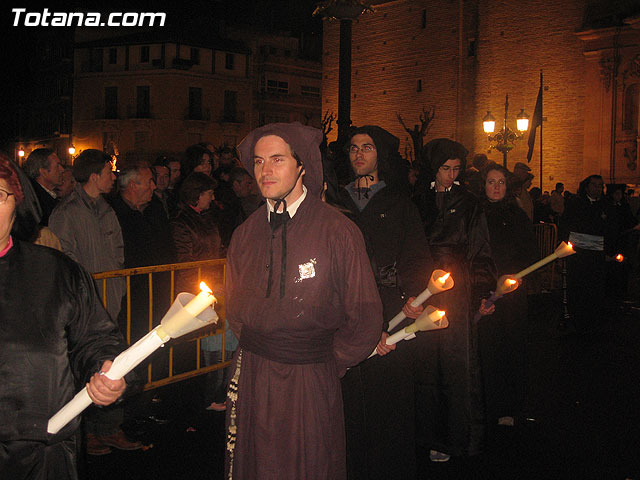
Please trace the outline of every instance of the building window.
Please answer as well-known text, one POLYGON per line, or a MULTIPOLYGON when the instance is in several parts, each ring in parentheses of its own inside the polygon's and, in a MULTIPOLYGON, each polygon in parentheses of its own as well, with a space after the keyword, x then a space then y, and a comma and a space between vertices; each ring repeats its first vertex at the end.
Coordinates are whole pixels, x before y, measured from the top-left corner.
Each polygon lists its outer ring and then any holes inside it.
POLYGON ((102 72, 103 70, 104 53, 103 49, 90 49, 90 71, 95 72, 102 72))
POLYGON ((190 51, 190 57, 192 64, 197 65, 201 64, 200 63, 200 49, 196 48, 191 48, 190 51))
POLYGON ((148 63, 150 58, 150 51, 149 46, 141 46, 140 49, 140 63, 148 63))
POLYGON ((194 120, 202 120, 202 89, 195 87, 189 87, 189 107, 188 118, 194 120))
POLYGON ((288 81, 281 81, 273 79, 266 79, 266 82, 264 88, 267 92, 271 93, 284 94, 288 94, 289 92, 288 81))
POLYGON ((109 64, 117 64, 117 48, 110 48, 109 51, 109 64))
POLYGON ((137 86, 137 93, 136 118, 150 118, 150 86, 137 86))
POLYGON ((307 86, 303 85, 302 87, 301 85, 301 92, 302 96, 317 98, 321 97, 320 96, 320 89, 319 87, 307 86))
POLYGON ((134 132, 134 148, 136 152, 147 152, 149 148, 149 144, 150 136, 149 132, 143 131, 134 132))
POLYGON ((476 39, 470 39, 468 43, 468 51, 467 53, 468 57, 474 57, 476 56, 477 44, 476 39))
POLYGON ((635 83, 630 85, 625 89, 624 98, 623 130, 638 132, 638 112, 640 107, 639 84, 635 83))
POLYGON ((235 59, 235 55, 231 53, 227 53, 225 57, 225 69, 229 70, 233 70, 234 68, 235 59))
POLYGON ((237 91, 224 90, 224 110, 223 114, 224 116, 224 120, 233 121, 237 121, 237 91))
POLYGON ((415 91, 419 92, 422 92, 422 81, 423 80, 419 79, 417 81, 417 90, 415 91))
POLYGON ((427 13, 426 9, 423 9, 421 13, 421 27, 422 29, 426 29, 427 23, 427 13))
POLYGON ((118 119, 118 87, 105 87, 105 104, 104 119, 118 119))

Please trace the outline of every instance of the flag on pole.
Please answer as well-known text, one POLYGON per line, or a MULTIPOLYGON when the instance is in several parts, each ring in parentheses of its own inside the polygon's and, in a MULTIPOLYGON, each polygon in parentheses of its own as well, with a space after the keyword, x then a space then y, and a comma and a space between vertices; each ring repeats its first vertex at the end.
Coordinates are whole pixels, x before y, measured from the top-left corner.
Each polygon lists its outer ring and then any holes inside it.
POLYGON ((541 83, 538 94, 534 112, 531 126, 529 131, 528 144, 529 147, 527 157, 527 161, 530 162, 532 157, 536 136, 536 130, 538 126, 542 127, 542 96, 543 94, 542 83, 541 83))

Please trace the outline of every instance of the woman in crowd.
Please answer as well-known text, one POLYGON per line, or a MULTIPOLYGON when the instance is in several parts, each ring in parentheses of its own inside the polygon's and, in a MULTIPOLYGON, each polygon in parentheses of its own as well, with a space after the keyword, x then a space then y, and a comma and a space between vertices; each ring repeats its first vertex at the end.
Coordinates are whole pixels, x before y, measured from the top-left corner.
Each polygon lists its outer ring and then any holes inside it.
MULTIPOLYGON (((525 287, 516 290, 497 301, 495 314, 479 320, 479 343, 487 417, 487 422, 490 427, 497 424, 511 426, 522 411, 525 391, 527 314, 527 296, 525 287)), ((532 223, 516 202, 509 182, 511 175, 504 167, 494 164, 484 172, 483 206, 489 230, 491 251, 496 266, 498 278, 503 275, 516 273, 536 261, 537 248, 532 223)))
MULTIPOLYGON (((210 208, 214 198, 215 180, 201 172, 194 172, 184 179, 179 192, 180 204, 178 216, 171 222, 171 230, 177 253, 177 262, 186 262, 221 258, 223 251, 219 232, 215 222, 210 213, 210 208)), ((206 394, 212 403, 206 408, 214 410, 224 410, 225 393, 222 369, 208 373, 206 394)), ((220 334, 202 339, 201 345, 206 365, 214 365, 222 361, 222 343, 220 334)), ((179 273, 176 282, 176 291, 196 291, 198 282, 198 270, 184 270, 179 273)), ((215 292, 221 291, 222 277, 212 270, 202 270, 201 277, 215 292)), ((225 360, 230 358, 237 345, 237 341, 232 332, 226 327, 225 347, 226 353, 225 360)))

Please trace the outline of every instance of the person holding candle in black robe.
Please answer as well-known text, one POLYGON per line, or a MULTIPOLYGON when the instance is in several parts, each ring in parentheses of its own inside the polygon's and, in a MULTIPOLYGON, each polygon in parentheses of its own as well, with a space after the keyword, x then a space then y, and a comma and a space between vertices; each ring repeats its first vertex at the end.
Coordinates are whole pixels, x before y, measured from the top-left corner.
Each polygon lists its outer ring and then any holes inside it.
MULTIPOLYGON (((389 347, 385 344, 388 322, 411 300, 426 288, 431 271, 429 251, 418 211, 408 195, 407 167, 398 152, 399 139, 380 127, 374 126, 363 126, 352 131, 347 147, 355 180, 338 191, 340 202, 362 231, 384 309, 385 326, 378 350, 378 355, 349 370, 342 382, 347 440, 347 465, 349 479, 396 478, 401 479, 414 478, 416 474, 415 448, 414 369, 414 344, 407 342, 389 347), (392 349, 397 351, 385 356, 392 349)), ((396 331, 414 321, 408 319, 396 331)))
MULTIPOLYGON (((524 285, 514 291, 503 296, 497 303, 495 313, 480 320, 478 328, 480 353, 487 417, 490 433, 496 424, 512 426, 522 412, 525 394, 526 379, 527 293, 524 285)), ((495 164, 488 167, 483 174, 484 180, 483 207, 487 220, 492 256, 496 265, 498 277, 516 273, 537 261, 537 247, 532 222, 524 211, 517 205, 509 184, 511 174, 503 167, 495 164)))
POLYGON ((126 389, 125 379, 114 381, 102 373, 109 370, 111 361, 126 347, 116 325, 103 307, 89 272, 61 252, 19 240, 10 233, 16 216, 16 208, 25 198, 18 178, 17 169, 8 159, 0 157, 0 293, 0 317, 2 324, 0 331, 0 380, 3 386, 0 390, 0 477, 8 479, 48 479, 77 480, 76 462, 80 444, 77 432, 80 422, 79 415, 55 435, 47 432, 48 420, 74 396, 78 387, 86 383, 88 393, 93 402, 102 406, 112 404, 126 389))
POLYGON ((323 181, 320 149, 322 131, 294 123, 266 125, 251 132, 239 146, 242 163, 254 176, 266 202, 235 230, 228 250, 226 284, 226 317, 239 342, 232 369, 227 405, 228 440, 226 469, 228 478, 293 479, 342 479, 346 478, 344 425, 339 377, 370 354, 379 339, 382 326, 382 308, 362 236, 356 225, 335 209, 321 200, 323 181))
POLYGON ((485 310, 483 297, 496 287, 495 267, 491 254, 486 218, 476 197, 461 185, 460 174, 465 171, 467 151, 460 143, 443 138, 430 141, 424 148, 430 173, 424 172, 419 179, 417 193, 414 197, 421 214, 435 268, 450 272, 455 282, 454 288, 435 297, 429 303, 446 312, 450 327, 420 336, 416 339, 422 346, 417 370, 416 405, 418 416, 418 435, 430 453, 430 460, 437 462, 449 461, 450 456, 474 455, 480 453, 484 434, 484 421, 480 371, 477 347, 477 330, 472 321, 476 311, 484 315, 493 313, 495 305, 485 310))

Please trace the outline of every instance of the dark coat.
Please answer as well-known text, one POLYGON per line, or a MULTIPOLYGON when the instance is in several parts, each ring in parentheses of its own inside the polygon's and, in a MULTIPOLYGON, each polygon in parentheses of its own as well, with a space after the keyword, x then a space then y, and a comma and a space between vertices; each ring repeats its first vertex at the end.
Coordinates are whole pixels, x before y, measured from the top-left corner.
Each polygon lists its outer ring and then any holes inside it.
POLYGON ((0 380, 3 386, 0 390, 0 470, 2 478, 77 478, 76 471, 68 471, 75 462, 76 440, 75 433, 80 423, 79 415, 56 435, 47 434, 48 419, 70 400, 78 389, 97 371, 105 360, 112 359, 126 347, 116 326, 102 306, 91 277, 85 270, 61 252, 15 240, 14 246, 0 260, 0 317, 3 323, 0 332, 0 380))
MULTIPOLYGON (((182 206, 177 216, 170 224, 173 241, 176 250, 177 262, 187 262, 219 258, 221 250, 221 241, 218 229, 209 211, 199 212, 188 206, 182 206)), ((198 292, 197 280, 197 270, 187 270, 178 272, 176 291, 198 292)), ((214 283, 210 278, 210 272, 202 272, 202 279, 215 291, 219 290, 214 283)))
POLYGON ((169 222, 160 201, 154 196, 149 204, 142 212, 133 209, 123 200, 120 195, 111 201, 111 205, 117 215, 122 231, 124 247, 125 268, 163 264, 175 262, 175 249, 170 235, 169 222))
MULTIPOLYGON (((527 295, 526 282, 515 291, 504 296, 497 301, 495 313, 482 318, 479 323, 479 345, 485 401, 489 425, 496 425, 498 417, 507 416, 519 416, 522 412, 525 392, 527 336, 527 295)), ((503 201, 493 203, 486 200, 483 204, 489 230, 491 250, 498 276, 516 273, 537 261, 537 247, 532 224, 528 216, 515 202, 503 201)))
MULTIPOLYGON (((349 479, 368 478, 404 479, 415 477, 415 428, 413 374, 413 343, 401 342, 394 352, 382 357, 376 356, 349 370, 342 381, 347 439, 347 465, 349 479)), ((373 195, 363 210, 359 210, 346 189, 338 190, 340 202, 362 232, 383 305, 385 331, 390 319, 400 312, 408 297, 416 296, 426 288, 431 271, 431 262, 428 246, 417 209, 409 197, 385 186, 373 195)), ((405 326, 412 321, 407 320, 400 326, 405 326)))
POLYGON ((419 334, 416 340, 421 344, 418 377, 418 407, 422 410, 425 420, 421 424, 425 441, 432 449, 455 455, 478 454, 483 433, 483 411, 476 329, 472 324, 472 318, 479 307, 482 296, 486 296, 496 287, 495 267, 491 254, 486 217, 476 197, 455 183, 449 191, 438 193, 433 189, 424 190, 418 202, 435 269, 441 269, 451 273, 455 283, 454 289, 432 297, 429 303, 446 312, 450 324, 447 329, 419 334))
POLYGON ((40 221, 40 226, 48 226, 49 217, 53 210, 55 208, 59 201, 58 199, 53 197, 35 180, 31 180, 32 185, 39 203, 40 205, 42 215, 40 221))

